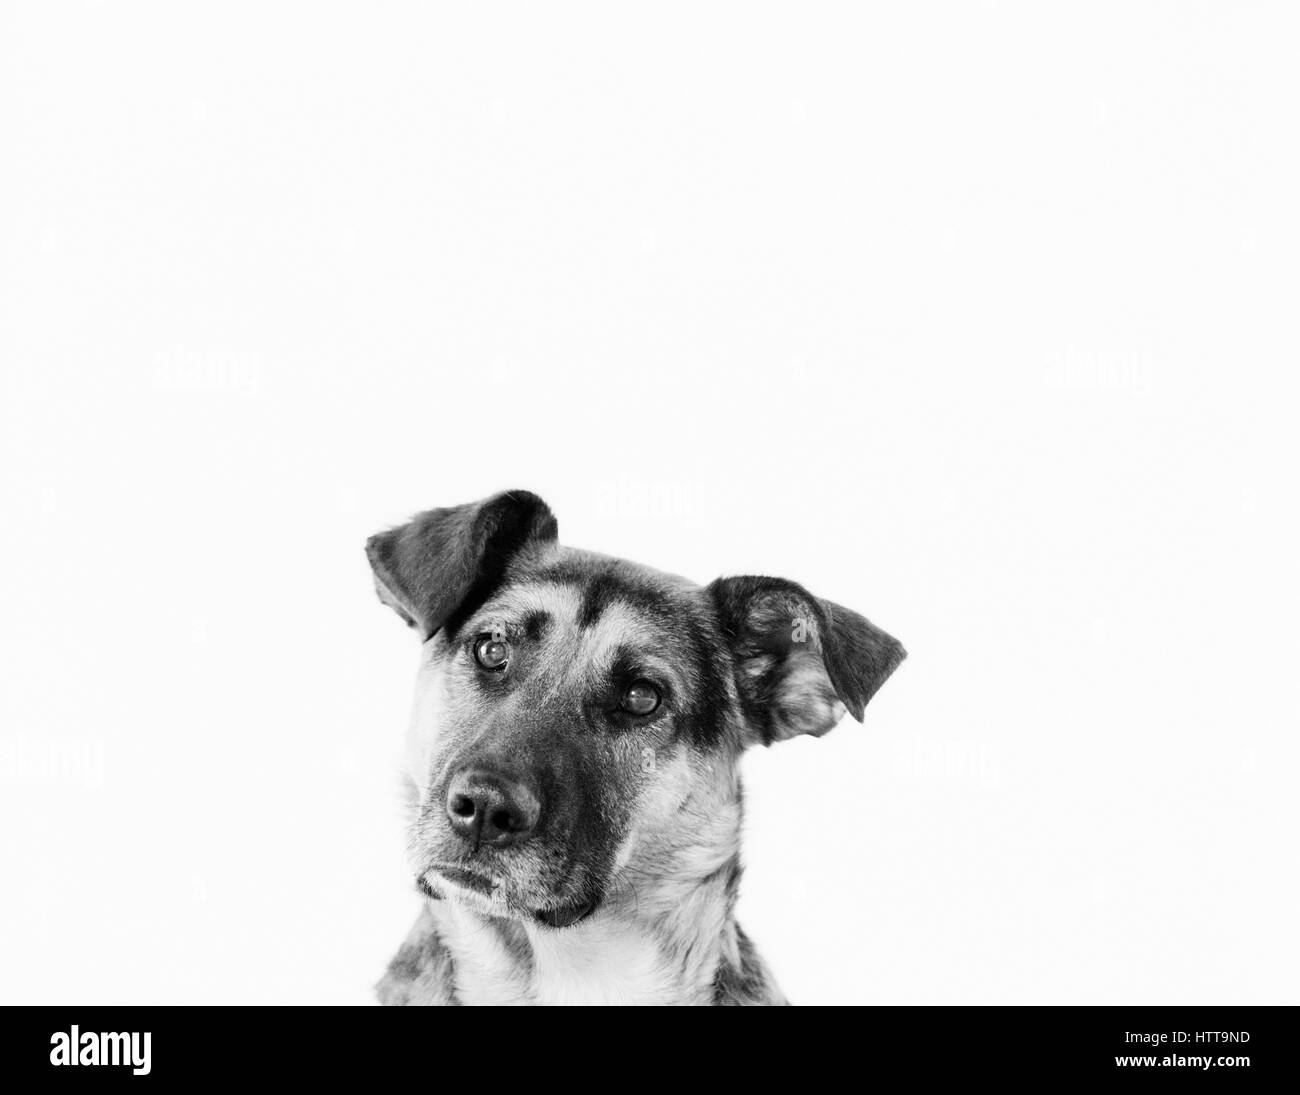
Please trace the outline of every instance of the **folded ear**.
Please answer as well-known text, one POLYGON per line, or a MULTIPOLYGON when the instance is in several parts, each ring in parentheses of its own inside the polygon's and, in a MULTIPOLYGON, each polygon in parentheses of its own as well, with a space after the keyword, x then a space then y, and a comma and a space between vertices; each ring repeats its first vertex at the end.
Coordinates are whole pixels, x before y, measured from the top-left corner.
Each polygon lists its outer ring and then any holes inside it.
POLYGON ((445 626, 452 630, 494 591, 513 558, 535 545, 556 540, 558 523, 542 499, 527 491, 507 491, 475 503, 431 510, 417 515, 409 523, 371 537, 365 545, 379 596, 426 639, 445 626))
POLYGON ((829 601, 819 599, 795 583, 781 579, 745 576, 719 579, 706 588, 714 603, 722 631, 731 648, 739 693, 749 727, 764 745, 801 734, 822 735, 831 729, 847 710, 862 722, 866 703, 907 655, 901 644, 862 616, 829 601))

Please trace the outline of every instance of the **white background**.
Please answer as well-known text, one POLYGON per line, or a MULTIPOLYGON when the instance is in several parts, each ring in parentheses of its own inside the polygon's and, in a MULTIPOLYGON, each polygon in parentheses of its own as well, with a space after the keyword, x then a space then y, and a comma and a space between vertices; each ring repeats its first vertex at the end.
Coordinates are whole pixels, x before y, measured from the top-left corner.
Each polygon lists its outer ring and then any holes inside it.
POLYGON ((746 758, 750 808, 742 918, 796 1002, 1297 1002, 1296 731, 1297 70, 1286 4, 472 5, 6 3, 0 27, 0 360, 0 592, 0 998, 7 1002, 362 1002, 417 910, 402 852, 393 772, 415 672, 415 641, 372 593, 363 539, 416 510, 525 486, 549 499, 566 541, 697 577, 749 572, 785 575, 868 615, 904 640, 912 655, 856 724, 746 758))

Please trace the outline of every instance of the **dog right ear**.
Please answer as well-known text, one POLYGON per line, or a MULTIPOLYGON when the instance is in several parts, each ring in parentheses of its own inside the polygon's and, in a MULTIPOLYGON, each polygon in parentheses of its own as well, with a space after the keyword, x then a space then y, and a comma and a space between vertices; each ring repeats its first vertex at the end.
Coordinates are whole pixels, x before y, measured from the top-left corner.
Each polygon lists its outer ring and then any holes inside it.
POLYGON ((506 491, 479 502, 422 512, 405 525, 370 537, 365 546, 380 600, 392 608, 426 640, 444 626, 453 631, 496 589, 512 559, 533 545, 557 540, 557 521, 542 499, 528 491, 506 491))
POLYGON ((802 734, 820 736, 835 727, 846 710, 859 722, 863 721, 866 704, 907 655, 900 642, 864 617, 833 602, 815 597, 793 581, 761 576, 739 576, 715 580, 706 590, 713 600, 724 639, 729 643, 736 666, 736 683, 753 739, 766 745, 802 734))

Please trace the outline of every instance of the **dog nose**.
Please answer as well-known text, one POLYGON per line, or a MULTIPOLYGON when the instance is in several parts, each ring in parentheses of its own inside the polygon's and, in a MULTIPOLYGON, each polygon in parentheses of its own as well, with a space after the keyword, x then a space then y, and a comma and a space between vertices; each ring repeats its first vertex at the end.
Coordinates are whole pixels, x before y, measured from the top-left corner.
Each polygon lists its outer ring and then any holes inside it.
POLYGON ((449 785, 446 803, 446 810, 453 831, 477 848, 481 845, 502 847, 525 840, 536 827, 541 809, 537 797, 525 784, 500 774, 483 769, 470 769, 458 773, 449 785))

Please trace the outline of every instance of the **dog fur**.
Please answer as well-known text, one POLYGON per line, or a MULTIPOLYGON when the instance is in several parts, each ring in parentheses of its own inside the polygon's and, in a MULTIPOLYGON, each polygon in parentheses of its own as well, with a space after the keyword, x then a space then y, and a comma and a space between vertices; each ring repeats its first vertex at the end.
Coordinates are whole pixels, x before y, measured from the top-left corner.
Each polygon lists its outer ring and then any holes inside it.
POLYGON ((472 504, 428 511, 366 544, 379 596, 418 632, 422 642, 416 696, 405 752, 409 857, 425 906, 376 990, 384 1004, 785 1004, 785 996, 735 919, 743 797, 738 762, 746 746, 830 731, 847 710, 861 722, 867 701, 906 656, 901 644, 862 617, 783 579, 732 576, 703 586, 632 563, 559 545, 555 518, 540 497, 515 490, 472 504), (629 711, 630 688, 659 701, 650 713, 629 711), (485 819, 499 789, 507 807, 485 819))

